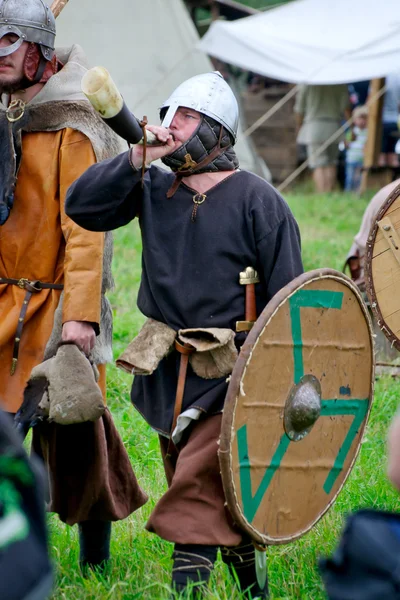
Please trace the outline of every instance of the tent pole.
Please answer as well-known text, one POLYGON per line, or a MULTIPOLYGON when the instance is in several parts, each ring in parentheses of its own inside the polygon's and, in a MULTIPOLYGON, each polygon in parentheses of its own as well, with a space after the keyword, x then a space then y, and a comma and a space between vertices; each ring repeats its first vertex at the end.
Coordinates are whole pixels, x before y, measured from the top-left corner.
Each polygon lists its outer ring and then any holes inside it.
POLYGON ((368 129, 367 140, 364 153, 363 170, 359 192, 362 193, 368 188, 368 184, 370 169, 377 164, 381 146, 382 134, 382 113, 384 96, 383 93, 379 95, 380 90, 384 89, 385 85, 385 77, 371 80, 370 94, 372 98, 376 97, 372 102, 368 102, 369 109, 368 118, 368 129))
POLYGON ((220 12, 218 4, 214 1, 216 0, 209 0, 209 1, 211 16, 212 21, 214 21, 218 20, 220 16, 220 12))
POLYGON ((244 136, 249 136, 280 109, 284 105, 295 95, 301 85, 297 84, 291 89, 274 105, 258 119, 246 130, 244 132, 244 136))

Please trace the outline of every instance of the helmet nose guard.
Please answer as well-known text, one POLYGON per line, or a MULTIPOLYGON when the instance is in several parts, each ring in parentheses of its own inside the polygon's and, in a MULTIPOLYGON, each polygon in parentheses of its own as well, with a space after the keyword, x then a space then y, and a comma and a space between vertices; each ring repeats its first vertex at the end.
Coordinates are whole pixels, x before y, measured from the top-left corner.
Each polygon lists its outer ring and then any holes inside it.
POLYGON ((14 52, 21 46, 24 41, 35 43, 39 45, 43 56, 47 60, 51 60, 54 54, 56 29, 54 16, 49 6, 42 0, 0 0, 0 39, 9 33, 13 33, 20 37, 14 44, 0 49, 0 56, 6 56, 14 52))
POLYGON ((232 136, 235 142, 238 128, 239 114, 238 104, 231 88, 218 71, 216 71, 195 76, 187 80, 180 85, 178 87, 164 103, 161 108, 161 112, 167 111, 162 121, 162 126, 169 127, 179 106, 189 108, 201 113, 213 119, 225 128, 232 136))
POLYGON ((8 56, 16 51, 22 44, 26 37, 21 31, 18 27, 11 25, 7 26, 0 26, 0 40, 5 36, 11 33, 18 36, 18 40, 8 46, 2 47, 0 49, 0 57, 8 56))

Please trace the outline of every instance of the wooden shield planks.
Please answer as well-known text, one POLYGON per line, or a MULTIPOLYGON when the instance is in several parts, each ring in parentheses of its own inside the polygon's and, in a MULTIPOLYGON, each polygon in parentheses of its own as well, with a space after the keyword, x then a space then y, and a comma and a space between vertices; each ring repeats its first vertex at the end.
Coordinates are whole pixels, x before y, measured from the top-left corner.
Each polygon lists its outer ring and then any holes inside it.
POLYGON ((365 264, 366 290, 370 303, 378 324, 386 336, 399 351, 400 349, 400 185, 389 196, 381 208, 374 222, 368 238, 365 264))
POLYGON ((339 272, 324 269, 309 272, 297 278, 273 297, 254 325, 241 351, 229 384, 222 425, 219 454, 223 483, 229 509, 235 521, 257 542, 265 544, 280 544, 297 539, 311 528, 332 504, 350 472, 358 452, 364 428, 369 414, 373 391, 374 370, 372 330, 366 307, 356 286, 339 272), (305 375, 319 379, 321 392, 321 413, 310 432, 300 441, 291 441, 283 428, 285 408, 291 392, 305 375))

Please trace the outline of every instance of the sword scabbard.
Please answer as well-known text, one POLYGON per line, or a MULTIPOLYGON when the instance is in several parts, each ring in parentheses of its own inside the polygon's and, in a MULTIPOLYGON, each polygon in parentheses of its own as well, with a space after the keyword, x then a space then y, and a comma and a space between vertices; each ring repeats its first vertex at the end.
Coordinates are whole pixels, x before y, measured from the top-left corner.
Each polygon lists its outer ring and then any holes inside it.
POLYGON ((239 332, 243 331, 247 332, 250 331, 254 323, 257 319, 255 284, 260 281, 258 274, 253 267, 247 267, 244 271, 240 273, 239 279, 239 283, 245 286, 245 321, 236 321, 236 331, 239 332))

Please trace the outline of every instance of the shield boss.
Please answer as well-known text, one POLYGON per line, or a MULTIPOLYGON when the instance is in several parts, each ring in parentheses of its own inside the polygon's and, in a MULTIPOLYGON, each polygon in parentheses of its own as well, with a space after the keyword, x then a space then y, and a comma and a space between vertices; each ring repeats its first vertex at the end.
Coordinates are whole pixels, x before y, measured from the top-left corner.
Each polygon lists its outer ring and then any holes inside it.
POLYGON ((223 416, 219 455, 224 488, 229 509, 235 521, 257 542, 267 544, 280 544, 296 539, 308 531, 331 506, 350 472, 356 458, 372 401, 374 370, 372 329, 366 307, 356 286, 338 271, 322 269, 304 274, 294 280, 272 298, 254 325, 241 351, 230 380, 223 416))

